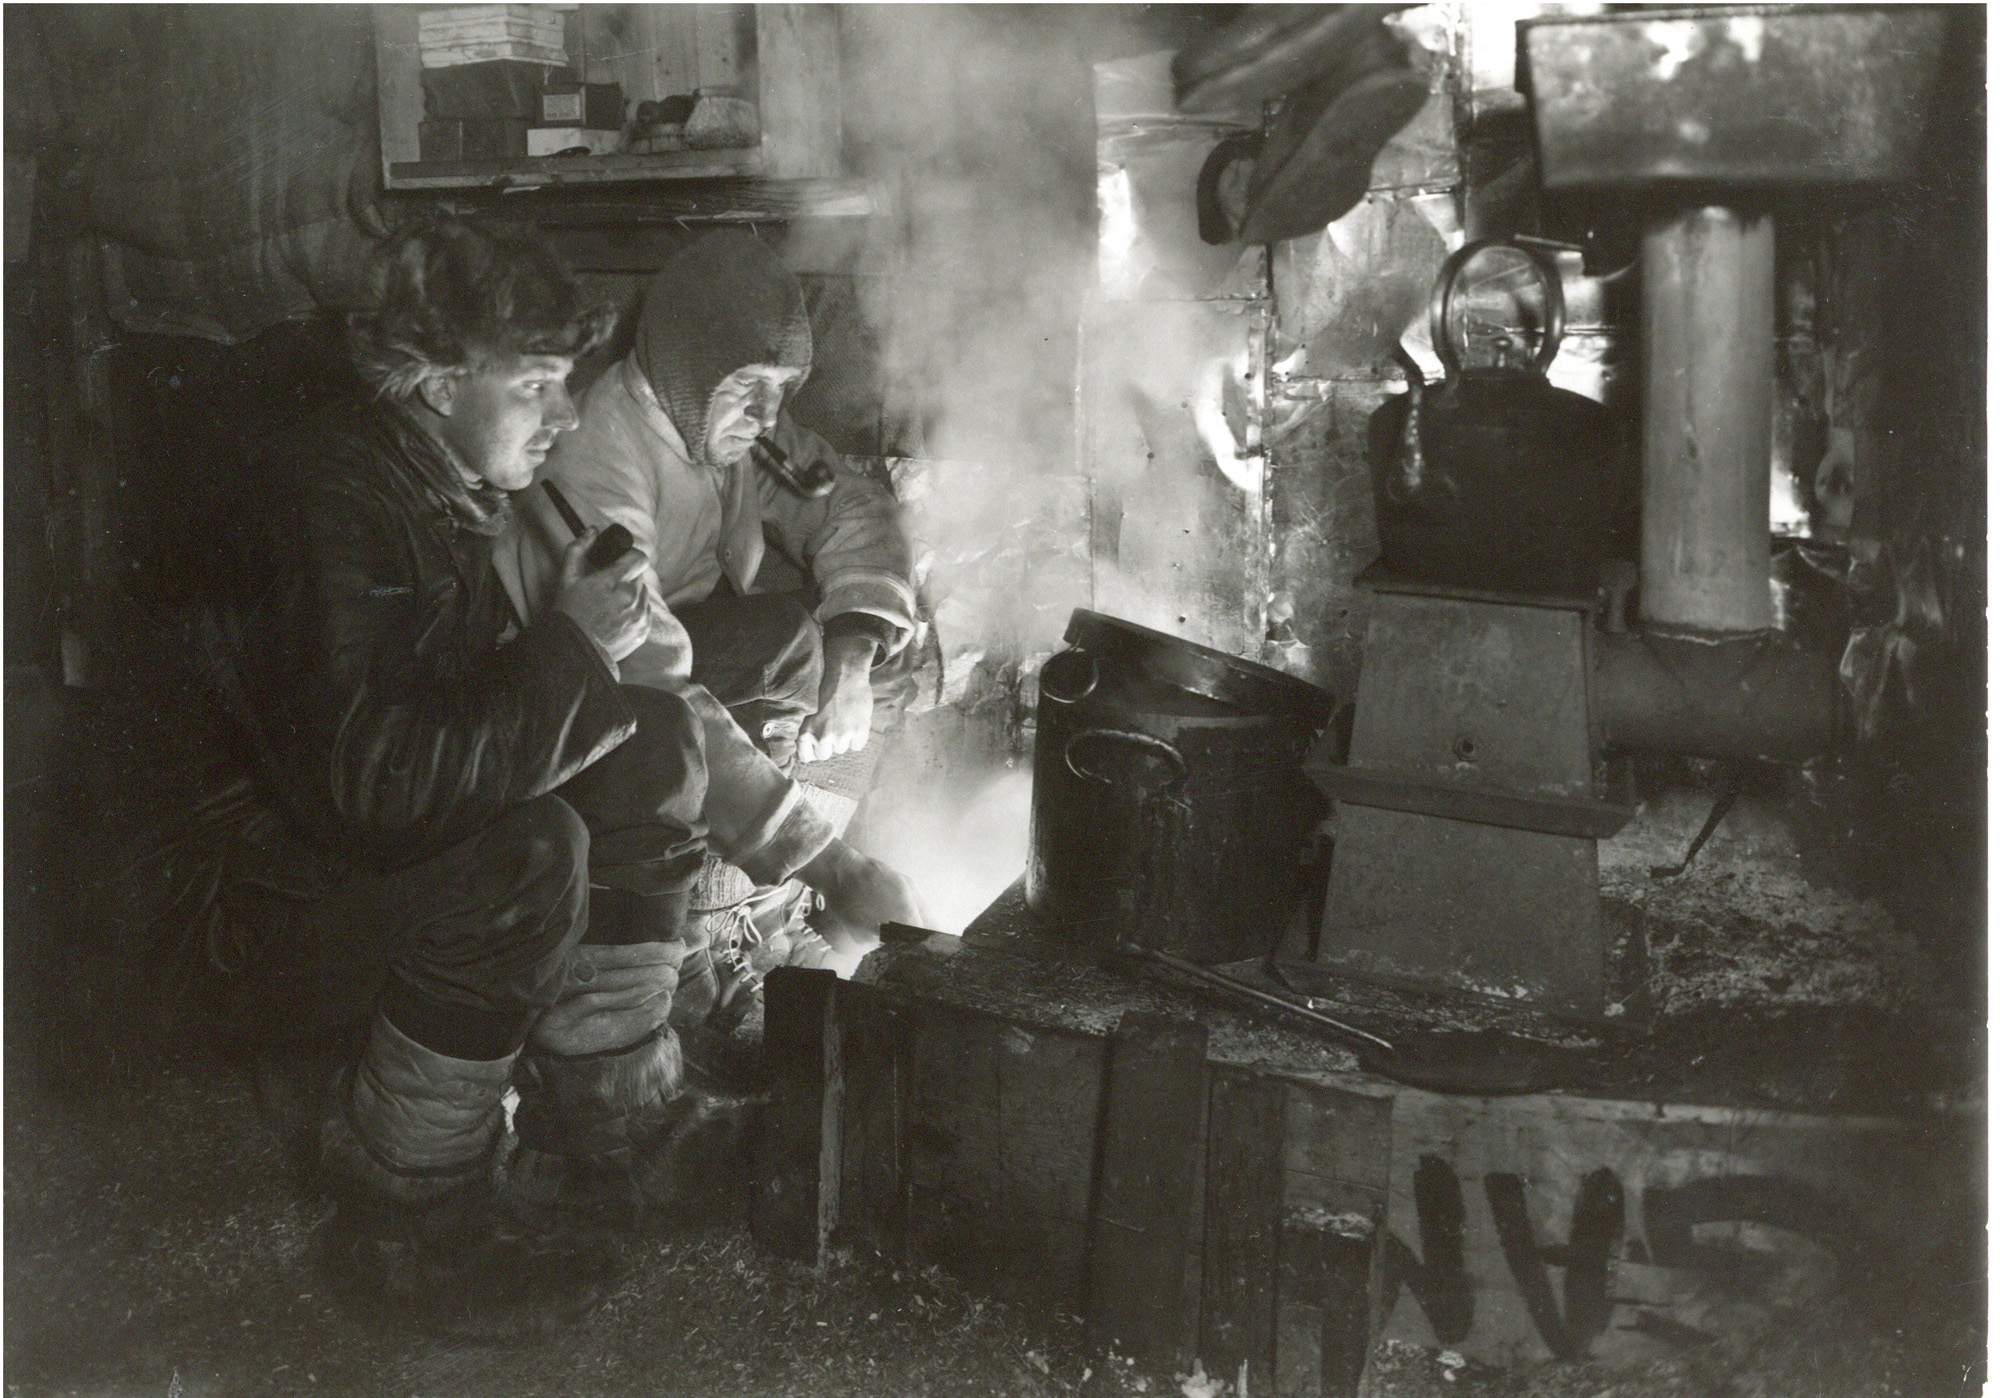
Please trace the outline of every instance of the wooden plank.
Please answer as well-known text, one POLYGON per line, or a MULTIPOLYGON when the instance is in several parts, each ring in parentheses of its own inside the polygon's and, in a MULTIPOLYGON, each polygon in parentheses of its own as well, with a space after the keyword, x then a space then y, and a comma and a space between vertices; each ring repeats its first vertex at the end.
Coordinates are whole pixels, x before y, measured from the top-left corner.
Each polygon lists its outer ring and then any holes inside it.
POLYGON ((1276 1392, 1287 1397, 1354 1394, 1378 1319, 1372 1299, 1392 1153, 1395 1098, 1391 1091, 1373 1094, 1296 1080, 1287 1087, 1285 1138, 1285 1219, 1280 1250, 1276 1347, 1276 1392))
POLYGON ((1099 1177, 1090 1229, 1086 1319, 1094 1343, 1113 1344, 1143 1362, 1164 1367, 1180 1364, 1193 1336, 1182 1297, 1201 1150, 1207 1030, 1201 1023, 1135 1010, 1123 1016, 1113 1034, 1107 1066, 1099 1177))
POLYGON ((388 164, 387 175, 394 188, 475 186, 530 187, 542 185, 593 184, 666 178, 704 179, 754 176, 763 173, 762 157, 755 149, 672 150, 646 154, 523 157, 491 160, 432 161, 402 160, 388 164))
POLYGON ((1349 1398, 1358 1392, 1365 1363, 1372 1344, 1374 1282, 1380 1235, 1380 1207, 1367 1214, 1330 1215, 1323 1209, 1287 1207, 1283 1221, 1279 1253, 1274 1390, 1283 1398, 1349 1398))
POLYGON ((1015 1240, 1020 1262, 1036 1274, 1047 1298, 1072 1313, 1084 1307, 1091 1177, 1102 1094, 1105 1047, 1100 1039, 1009 1026, 1000 1032, 996 1057, 999 1200, 1007 1216, 1024 1235, 1015 1240))
POLYGON ((765 1053, 774 1075, 755 1150, 750 1230, 763 1247, 782 1257, 817 1264, 837 1218, 840 1174, 841 1043, 835 1008, 838 978, 833 971, 786 967, 775 969, 765 980, 765 1053))
POLYGON ((752 61, 750 50, 755 38, 750 6, 703 3, 692 7, 694 14, 693 34, 697 89, 702 91, 735 92, 744 86, 746 73, 752 61))
POLYGON ((840 1181, 842 1172, 841 1127, 844 1105, 844 1058, 836 1006, 837 990, 829 986, 824 1011, 820 1062, 823 1074, 819 1096, 818 1142, 819 1151, 814 1182, 815 1204, 814 1261, 824 1257, 839 1220, 840 1181))
POLYGON ((1282 1080, 1219 1066, 1212 1072, 1209 1099, 1199 1355, 1208 1374, 1225 1379, 1247 1377, 1248 1392, 1268 1392, 1272 1382, 1280 1220, 1284 1189, 1286 1086, 1282 1080))
POLYGON ((1675 1258, 1663 1211, 1668 1199, 1709 1225, 1786 1218, 1785 1228, 1848 1265, 1849 1249, 1875 1250, 1869 1269, 1924 1255, 1970 1208, 1963 1147, 1898 1119, 1766 1111, 1723 1104, 1652 1104, 1551 1095, 1478 1099, 1399 1091, 1387 1224, 1398 1249, 1425 1262, 1431 1294, 1406 1286, 1384 1329, 1390 1339, 1454 1348, 1476 1362, 1497 1365, 1540 1362, 1556 1351, 1545 1328, 1582 1357, 1609 1365, 1643 1364, 1671 1351, 1659 1339, 1662 1321, 1724 1337, 1779 1312, 1812 1265, 1803 1246, 1762 1254, 1772 1265, 1715 1309, 1712 1274, 1675 1258), (1440 1226, 1455 1223, 1463 1241, 1443 1265, 1432 1265, 1440 1226))
POLYGON ((547 226, 594 230, 602 240, 598 250, 611 260, 600 270, 637 270, 655 254, 646 253, 642 239, 662 229, 670 236, 687 222, 733 222, 790 221, 805 217, 864 217, 876 213, 880 191, 875 183, 863 180, 779 181, 734 179, 652 183, 638 196, 632 190, 608 188, 521 191, 500 195, 470 189, 455 197, 455 203, 504 211, 508 217, 547 226), (627 266, 636 249, 641 262, 627 266))
POLYGON ((911 1132, 909 1162, 913 1188, 935 1188, 954 1176, 961 1187, 991 1195, 997 1147, 993 1139, 998 1111, 995 1060, 997 1024, 985 1017, 953 1014, 933 1004, 915 1005, 911 1033, 911 1132))
POLYGON ((411 5, 379 4, 374 6, 375 52, 378 87, 378 112, 384 180, 393 187, 392 166, 419 159, 418 132, 424 109, 418 41, 418 8, 411 5))
POLYGON ((1002 1018, 916 1002, 909 1012, 906 1148, 906 1248, 910 1260, 940 1265, 966 1281, 1005 1298, 1082 1308, 1092 1168, 1104 1047, 1090 1036, 1013 1023, 1002 1018))
POLYGON ((640 52, 640 62, 634 64, 635 98, 641 100, 693 94, 699 85, 697 69, 693 7, 677 5, 647 4, 628 7, 636 17, 634 30, 640 52))
POLYGON ((766 174, 773 178, 833 177, 841 173, 842 101, 837 8, 829 5, 761 4, 756 7, 757 94, 766 174))
POLYGON ((908 1038, 905 1012, 873 986, 848 982, 837 996, 844 1067, 839 1236, 845 1243, 869 1246, 891 1256, 901 1256, 907 1228, 906 1137, 908 1038))
POLYGON ((952 1014, 935 1004, 914 1003, 910 1017, 906 1211, 908 1255, 913 1262, 936 1264, 958 1276, 1003 1293, 1009 1287, 995 1201, 997 1194, 997 1024, 989 1019, 952 1014))
POLYGON ((1286 1197, 1288 1203, 1318 1203, 1337 1210, 1350 1207, 1356 1197, 1379 1200, 1389 1184, 1394 1100, 1393 1093, 1368 1094, 1322 1084, 1292 1082, 1286 1096, 1283 1136, 1288 1183, 1286 1197), (1308 1179, 1322 1185, 1344 1186, 1355 1193, 1342 1196, 1303 1182, 1308 1179))

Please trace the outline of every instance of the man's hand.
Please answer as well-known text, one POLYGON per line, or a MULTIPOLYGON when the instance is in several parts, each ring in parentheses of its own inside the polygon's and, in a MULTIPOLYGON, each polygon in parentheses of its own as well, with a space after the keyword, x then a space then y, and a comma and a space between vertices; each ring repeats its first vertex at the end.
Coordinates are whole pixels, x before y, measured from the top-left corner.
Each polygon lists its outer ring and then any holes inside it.
POLYGON ((803 722, 798 742, 798 759, 803 762, 814 762, 866 747, 869 737, 874 703, 869 674, 876 651, 874 639, 864 635, 842 635, 829 638, 824 646, 824 668, 817 712, 803 722))
POLYGON ((553 607, 571 617, 605 652, 614 665, 636 650, 647 638, 649 621, 641 578, 649 565, 644 555, 634 548, 615 562, 594 572, 587 571, 585 555, 602 530, 592 529, 574 539, 564 553, 553 607))
POLYGON ((837 957, 835 968, 847 976, 864 955, 880 943, 881 924, 892 921, 921 927, 930 919, 914 883, 905 875, 836 839, 797 873, 797 877, 821 894, 826 904, 814 927, 833 947, 837 957))

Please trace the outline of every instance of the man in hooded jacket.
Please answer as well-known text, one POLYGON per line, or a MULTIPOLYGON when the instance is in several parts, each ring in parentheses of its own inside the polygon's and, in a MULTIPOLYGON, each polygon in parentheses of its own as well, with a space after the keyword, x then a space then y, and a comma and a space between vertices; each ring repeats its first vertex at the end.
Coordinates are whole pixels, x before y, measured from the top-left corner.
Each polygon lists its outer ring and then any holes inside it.
MULTIPOLYGON (((619 667, 625 682, 682 689, 690 681, 720 704, 700 705, 710 766, 706 818, 715 832, 769 828, 783 849, 809 855, 796 876, 826 897, 830 938, 849 961, 871 942, 881 921, 921 921, 914 891, 900 875, 851 851, 806 804, 786 772, 793 752, 807 762, 858 749, 868 741, 874 703, 870 672, 908 645, 916 625, 911 553, 894 499, 781 409, 812 363, 811 332, 799 284, 752 235, 724 229, 690 243, 649 284, 631 350, 583 396, 578 429, 560 441, 536 476, 556 484, 587 525, 622 524, 648 565, 642 576, 658 637, 619 667), (791 594, 758 591, 768 544, 807 575, 818 600, 810 612, 791 594), (783 454, 796 477, 820 462, 832 475, 831 491, 809 496, 753 460, 752 447, 760 438, 783 454)), ((571 532, 542 491, 523 494, 495 560, 524 616, 545 611, 571 532)), ((675 1018, 685 1026, 704 1012, 706 944, 690 947, 675 1018)), ((744 865, 754 881, 770 885, 769 872, 744 865)))
MULTIPOLYGON (((814 346, 798 281, 748 232, 723 229, 685 247, 648 286, 631 351, 584 395, 578 430, 559 444, 538 476, 556 483, 587 518, 624 524, 648 561, 656 604, 679 615, 695 646, 694 678, 756 727, 801 714, 797 756, 809 762, 865 746, 872 706, 869 671, 907 645, 917 627, 911 553, 894 499, 783 410, 783 404, 810 371, 814 346), (809 623, 792 597, 759 591, 768 544, 809 578, 816 600, 809 623), (817 465, 831 476, 831 490, 811 497, 787 480, 809 475, 817 465), (752 449, 760 437, 787 460, 789 472, 759 467, 752 449), (817 692, 797 693, 817 668, 817 692)), ((569 533, 544 501, 522 515, 521 583, 531 597, 543 586, 569 533)))

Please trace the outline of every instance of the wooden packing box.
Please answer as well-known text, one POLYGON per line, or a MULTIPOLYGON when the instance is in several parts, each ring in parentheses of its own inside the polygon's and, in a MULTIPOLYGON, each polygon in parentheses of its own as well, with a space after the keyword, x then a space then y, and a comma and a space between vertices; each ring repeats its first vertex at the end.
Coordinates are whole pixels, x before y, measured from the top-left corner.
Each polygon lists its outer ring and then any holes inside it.
POLYGON ((1773 1110, 1732 1101, 1548 1091, 1481 1097, 1424 1091, 1365 1073, 1346 1049, 1194 994, 1112 973, 1057 944, 978 934, 966 935, 884 945, 845 983, 819 972, 775 971, 767 984, 767 1048, 780 1072, 761 1155, 753 1230, 774 1251, 811 1261, 829 1247, 871 1247, 915 1265, 935 1263, 990 1294, 1083 1315, 1097 1339, 1163 1370, 1249 1378, 1251 1393, 1354 1394, 1379 1337, 1445 1348, 1495 1366, 1573 1356, 1633 1367, 1668 1357, 1686 1343, 1749 1330, 1853 1277, 1915 1283, 1976 1217, 1976 1118, 1948 1112, 1895 1115, 1773 1110))
POLYGON ((1247 1364, 1253 1392, 1352 1394, 1374 1329, 1370 1298, 1380 1295, 1378 1229, 1387 1197, 1389 1095, 1380 1086, 1355 1091, 1327 1079, 1345 1055, 1297 1036, 1268 1063, 1268 1030, 1250 1023, 1203 1025, 1169 992, 937 937, 930 944, 888 948, 869 959, 873 980, 833 983, 828 973, 774 972, 767 986, 767 1046, 786 1063, 767 1128, 753 1228, 773 1251, 810 1261, 828 1246, 865 1247, 946 1270, 996 1296, 1085 1316, 1098 1340, 1159 1369, 1188 1370, 1198 1354, 1209 1373, 1233 1376, 1247 1364), (937 992, 971 960, 978 980, 1007 988, 983 1006, 937 992), (800 999, 792 987, 805 975, 828 975, 817 996, 800 999))
POLYGON ((537 62, 505 59, 421 71, 424 117, 435 120, 511 118, 532 121, 541 119, 543 95, 554 73, 568 74, 568 69, 537 62))
POLYGON ((420 42, 427 44, 438 42, 477 42, 516 38, 562 46, 564 36, 564 22, 560 13, 537 6, 479 7, 504 8, 508 13, 481 15, 468 18, 449 10, 433 10, 420 13, 418 29, 420 42))
POLYGON ((418 15, 417 38, 426 66, 443 66, 434 62, 434 56, 487 46, 503 46, 529 51, 565 51, 565 21, 560 11, 529 5, 496 5, 425 10, 418 15))
POLYGON ((562 46, 517 39, 503 39, 491 41, 456 41, 423 48, 420 53, 421 67, 428 70, 496 61, 522 61, 555 66, 567 65, 570 56, 562 46))

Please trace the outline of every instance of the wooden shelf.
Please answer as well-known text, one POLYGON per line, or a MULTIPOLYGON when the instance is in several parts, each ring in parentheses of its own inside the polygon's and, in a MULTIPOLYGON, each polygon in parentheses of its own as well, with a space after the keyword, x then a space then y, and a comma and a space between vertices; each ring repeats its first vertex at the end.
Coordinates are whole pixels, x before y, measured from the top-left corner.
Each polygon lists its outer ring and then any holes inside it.
POLYGON ((867 217, 882 211, 883 194, 875 183, 863 180, 774 180, 735 178, 731 179, 662 181, 643 186, 580 182, 570 185, 456 187, 452 192, 467 205, 488 209, 502 205, 509 216, 549 227, 636 230, 688 222, 780 222, 809 217, 867 217))
POLYGON ((425 115, 417 18, 427 5, 377 5, 375 20, 383 178, 388 190, 513 189, 728 179, 782 182, 840 180, 841 125, 837 14, 822 5, 587 5, 578 6, 572 28, 578 70, 605 68, 617 72, 629 106, 639 100, 717 89, 737 92, 757 106, 758 143, 740 148, 690 149, 651 153, 426 162, 419 157, 418 127, 425 115))
POLYGON ((763 167, 762 150, 750 148, 680 151, 639 155, 563 156, 512 159, 435 162, 413 161, 391 163, 386 170, 394 188, 442 188, 478 185, 503 188, 574 184, 599 184, 654 179, 738 178, 757 175, 763 167))

